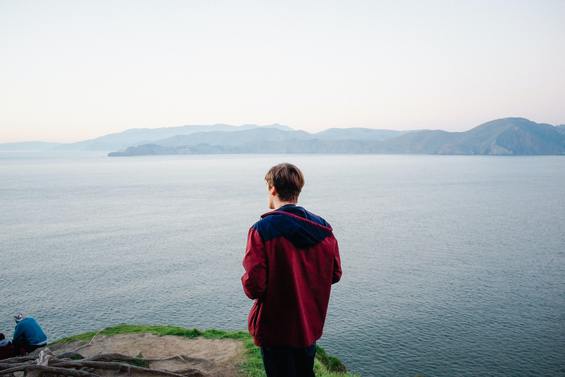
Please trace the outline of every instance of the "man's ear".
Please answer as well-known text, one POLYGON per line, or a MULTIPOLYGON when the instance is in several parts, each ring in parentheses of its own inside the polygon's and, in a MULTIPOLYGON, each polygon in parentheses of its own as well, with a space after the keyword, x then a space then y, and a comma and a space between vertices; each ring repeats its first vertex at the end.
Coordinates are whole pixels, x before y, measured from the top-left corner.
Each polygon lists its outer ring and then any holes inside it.
POLYGON ((272 196, 276 196, 277 194, 276 190, 274 186, 270 187, 269 186, 269 191, 272 196))

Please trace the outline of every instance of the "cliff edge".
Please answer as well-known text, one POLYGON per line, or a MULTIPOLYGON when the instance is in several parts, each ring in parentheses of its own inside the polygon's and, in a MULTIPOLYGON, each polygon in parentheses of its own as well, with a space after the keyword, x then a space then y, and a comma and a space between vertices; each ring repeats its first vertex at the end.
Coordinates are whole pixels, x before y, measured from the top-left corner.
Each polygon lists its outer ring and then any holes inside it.
MULTIPOLYGON (((94 368, 97 375, 105 377, 124 375, 139 377, 155 376, 162 372, 171 376, 192 377, 200 376, 235 377, 258 377, 265 376, 260 351, 254 344, 249 334, 244 331, 228 331, 212 329, 202 330, 171 326, 122 324, 97 331, 85 333, 68 337, 49 344, 45 351, 55 357, 66 357, 94 368), (102 361, 116 364, 121 363, 122 368, 114 369, 96 369, 96 363, 102 361)), ((327 354, 322 347, 317 346, 315 369, 316 377, 352 377, 356 375, 347 372, 345 366, 336 358, 327 354)))

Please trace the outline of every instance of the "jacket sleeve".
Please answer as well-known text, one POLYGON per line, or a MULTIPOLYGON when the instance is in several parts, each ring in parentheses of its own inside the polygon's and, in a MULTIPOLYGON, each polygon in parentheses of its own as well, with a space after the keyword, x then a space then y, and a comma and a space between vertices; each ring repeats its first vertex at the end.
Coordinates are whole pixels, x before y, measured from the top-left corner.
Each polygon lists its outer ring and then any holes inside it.
POLYGON ((246 295, 251 299, 261 299, 266 291, 267 285, 267 265, 265 249, 263 241, 258 231, 255 227, 251 227, 248 232, 247 244, 243 261, 243 265, 245 272, 241 278, 243 289, 246 295))
POLYGON ((18 345, 24 342, 24 327, 22 323, 18 323, 15 328, 15 329, 12 340, 12 344, 17 345, 18 345))
POLYGON ((333 265, 333 269, 332 284, 334 284, 340 281, 342 274, 341 261, 339 251, 339 246, 337 241, 336 239, 335 246, 334 261, 333 265))

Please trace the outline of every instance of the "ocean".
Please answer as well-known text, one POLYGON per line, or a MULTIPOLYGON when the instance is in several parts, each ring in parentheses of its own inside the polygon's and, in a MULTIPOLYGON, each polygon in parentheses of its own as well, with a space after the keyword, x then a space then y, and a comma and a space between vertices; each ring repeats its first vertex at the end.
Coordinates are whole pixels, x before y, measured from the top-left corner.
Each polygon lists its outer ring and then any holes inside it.
POLYGON ((44 155, 0 153, 0 331, 12 335, 14 314, 20 310, 37 318, 52 339, 124 322, 179 325, 199 328, 246 329, 246 317, 252 303, 241 290, 242 261, 248 228, 268 209, 264 176, 269 167, 284 160, 299 165, 307 181, 298 204, 325 218, 333 227, 340 246, 343 271, 342 281, 333 286, 324 333, 318 343, 363 376, 565 376, 565 157, 411 156, 377 155, 219 155, 110 158, 99 153, 44 155))

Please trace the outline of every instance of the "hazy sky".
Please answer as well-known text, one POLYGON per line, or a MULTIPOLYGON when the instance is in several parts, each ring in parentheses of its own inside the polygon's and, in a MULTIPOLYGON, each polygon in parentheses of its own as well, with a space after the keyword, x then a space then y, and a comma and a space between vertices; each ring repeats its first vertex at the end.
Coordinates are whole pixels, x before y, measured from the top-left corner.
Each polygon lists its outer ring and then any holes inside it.
POLYGON ((461 131, 491 119, 509 116, 523 116, 539 122, 565 123, 565 0, 549 1, 471 1, 266 1, 188 1, 99 1, 0 0, 0 142, 28 140, 71 141, 136 127, 153 127, 221 123, 279 123, 310 131, 333 127, 363 127, 401 129, 438 128, 461 131))

